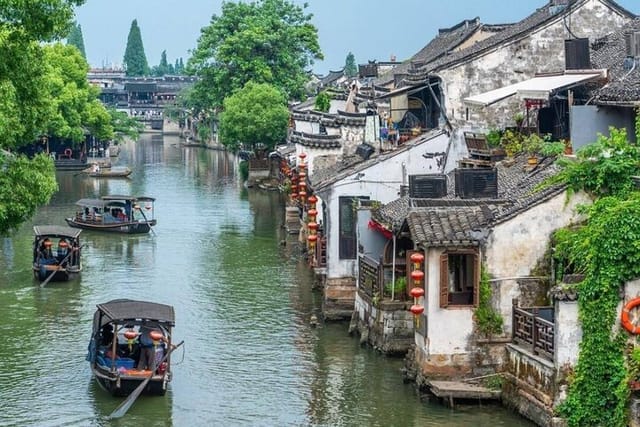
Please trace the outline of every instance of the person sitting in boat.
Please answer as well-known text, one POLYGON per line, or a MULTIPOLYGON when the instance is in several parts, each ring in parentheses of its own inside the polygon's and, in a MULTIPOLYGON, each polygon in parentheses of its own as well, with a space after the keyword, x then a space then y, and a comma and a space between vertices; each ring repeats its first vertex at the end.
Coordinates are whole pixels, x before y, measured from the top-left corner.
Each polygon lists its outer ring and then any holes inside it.
POLYGON ((100 169, 99 165, 97 164, 99 163, 93 163, 92 166, 92 172, 94 173, 98 173, 100 169))
POLYGON ((69 253, 69 245, 65 238, 61 238, 58 242, 58 244, 56 254, 56 258, 58 262, 62 262, 67 256, 69 253))
POLYGON ((53 259, 53 255, 51 249, 52 243, 49 238, 45 238, 42 242, 39 248, 39 254, 41 259, 44 260, 48 260, 53 259))

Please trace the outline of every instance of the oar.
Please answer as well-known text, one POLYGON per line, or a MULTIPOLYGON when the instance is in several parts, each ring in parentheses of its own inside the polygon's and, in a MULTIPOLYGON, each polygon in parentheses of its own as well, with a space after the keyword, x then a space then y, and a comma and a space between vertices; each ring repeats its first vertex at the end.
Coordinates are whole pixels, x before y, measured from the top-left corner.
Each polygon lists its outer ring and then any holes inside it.
POLYGON ((142 208, 139 209, 139 210, 146 222, 149 223, 150 229, 151 231, 154 235, 155 236, 156 234, 152 227, 152 226, 149 222, 142 208))
MULTIPOLYGON (((120 405, 109 415, 108 419, 112 419, 119 418, 125 415, 128 410, 139 396, 147 385, 156 372, 152 371, 151 373, 120 405)), ((157 365, 160 366, 168 357, 173 351, 182 345, 185 341, 181 341, 180 343, 173 347, 168 350, 167 352, 157 365)))
MULTIPOLYGON (((72 248, 70 252, 58 263, 58 265, 62 265, 73 253, 73 252, 78 251, 83 247, 86 245, 84 244, 77 248, 72 248)), ((58 271, 59 270, 54 270, 40 285, 41 289, 42 288, 48 284, 49 282, 58 271)))

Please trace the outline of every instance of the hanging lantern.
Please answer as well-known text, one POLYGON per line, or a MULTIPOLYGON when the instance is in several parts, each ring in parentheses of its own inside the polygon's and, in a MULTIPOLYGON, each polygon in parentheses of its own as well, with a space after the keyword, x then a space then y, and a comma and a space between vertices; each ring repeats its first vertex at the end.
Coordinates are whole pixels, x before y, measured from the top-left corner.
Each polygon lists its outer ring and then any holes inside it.
POLYGON ((419 284, 421 283, 424 277, 424 272, 423 272, 420 270, 414 270, 411 272, 411 276, 414 281, 414 283, 419 284))
POLYGON ((306 194, 307 196, 306 190, 305 192, 303 188, 298 194, 301 202, 304 203, 306 200, 306 194))
POLYGON ((132 329, 128 330, 124 332, 124 337, 127 339, 129 351, 131 352, 134 341, 137 337, 138 333, 132 329))
POLYGON ((304 171, 300 171, 298 175, 301 180, 304 181, 307 175, 306 174, 304 171))
POLYGON ((424 256, 423 254, 419 252, 415 252, 410 256, 410 260, 415 264, 421 264, 424 260, 424 256))
POLYGON ((410 294, 414 299, 416 299, 424 296, 425 294, 425 292, 423 288, 419 287, 415 287, 411 289, 410 294))
POLYGON ((307 239, 311 248, 314 248, 316 243, 318 239, 318 237, 316 234, 312 234, 308 236, 307 239))
POLYGON ((303 152, 302 151, 299 155, 299 158, 303 160, 307 157, 307 154, 303 152))
POLYGON ((315 234, 317 231, 319 227, 319 225, 314 221, 310 222, 309 221, 308 227, 311 232, 311 234, 315 234))
POLYGON ((152 331, 151 331, 149 335, 151 338, 153 342, 154 347, 156 347, 163 338, 163 334, 160 331, 154 330, 152 331))
POLYGON ((291 194, 291 198, 294 200, 296 200, 298 196, 298 193, 296 192, 292 192, 291 194))
POLYGON ((315 209, 310 209, 307 211, 307 215, 310 221, 311 220, 315 220, 315 219, 317 215, 317 210, 315 209))
POLYGON ((421 305, 415 304, 411 306, 410 311, 412 312, 414 316, 418 316, 424 312, 424 307, 421 305))
POLYGON ((313 195, 309 196, 308 201, 310 205, 315 205, 317 203, 318 199, 315 195, 311 194, 313 195))
POLYGON ((299 187, 304 188, 306 188, 306 182, 304 181, 302 181, 298 183, 299 187))

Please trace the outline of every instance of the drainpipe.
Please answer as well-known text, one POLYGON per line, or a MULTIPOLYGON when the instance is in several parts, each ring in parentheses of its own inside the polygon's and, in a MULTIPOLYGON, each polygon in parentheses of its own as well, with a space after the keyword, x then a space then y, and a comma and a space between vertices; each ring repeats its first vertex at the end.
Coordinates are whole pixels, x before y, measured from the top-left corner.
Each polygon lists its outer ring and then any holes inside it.
POLYGON ((393 240, 393 246, 392 267, 392 280, 391 293, 391 297, 392 301, 394 300, 395 296, 395 277, 396 255, 396 236, 394 232, 392 236, 393 240))

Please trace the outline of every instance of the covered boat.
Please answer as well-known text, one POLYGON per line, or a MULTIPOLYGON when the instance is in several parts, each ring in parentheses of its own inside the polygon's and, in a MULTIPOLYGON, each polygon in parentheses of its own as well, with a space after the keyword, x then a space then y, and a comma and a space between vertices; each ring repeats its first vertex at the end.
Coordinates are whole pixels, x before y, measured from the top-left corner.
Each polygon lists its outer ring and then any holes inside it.
POLYGON ((81 209, 76 212, 75 216, 66 218, 67 224, 72 227, 94 230, 132 234, 141 234, 151 232, 151 227, 157 225, 154 216, 154 206, 155 198, 142 196, 109 195, 96 199, 82 199, 76 202, 81 209))
POLYGON ((82 230, 78 230, 64 226, 52 225, 39 225, 33 227, 35 237, 33 244, 33 270, 35 278, 41 281, 67 281, 78 275, 82 271, 81 254, 81 248, 79 236, 82 230))
POLYGON ((124 299, 118 299, 99 304, 93 318, 93 324, 87 357, 93 374, 98 383, 106 390, 116 396, 127 396, 144 382, 148 380, 142 394, 164 395, 171 378, 171 353, 167 350, 172 348, 172 329, 175 325, 175 315, 173 306, 153 302, 124 299))
POLYGON ((103 168, 96 165, 96 166, 89 168, 85 171, 88 176, 98 178, 127 178, 133 171, 127 167, 117 167, 103 168))

